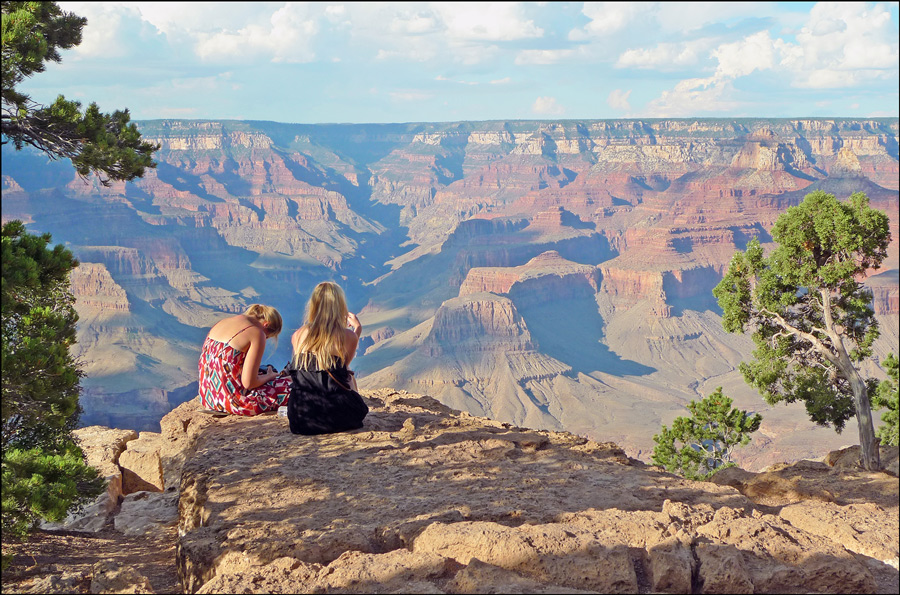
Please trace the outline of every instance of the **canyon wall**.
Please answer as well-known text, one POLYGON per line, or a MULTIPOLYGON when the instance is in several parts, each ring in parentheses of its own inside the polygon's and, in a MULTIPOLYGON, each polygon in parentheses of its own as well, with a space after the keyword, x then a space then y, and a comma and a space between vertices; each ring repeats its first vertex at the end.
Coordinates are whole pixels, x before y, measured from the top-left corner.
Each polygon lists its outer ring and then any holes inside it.
MULTIPOLYGON (((356 365, 363 387, 390 386, 430 394, 457 408, 504 421, 572 432, 621 444, 631 456, 646 458, 659 426, 686 412, 684 405, 722 385, 740 406, 765 415, 758 450, 745 456, 755 466, 775 457, 797 459, 854 441, 809 423, 801 407, 769 407, 743 383, 736 365, 753 351, 747 337, 724 334, 711 292, 735 252, 755 237, 769 250, 774 220, 814 189, 844 198, 859 190, 889 216, 893 239, 884 265, 867 279, 882 328, 876 356, 897 348, 899 311, 898 119, 745 119, 686 120, 510 121, 365 125, 312 125, 227 121, 165 120, 138 122, 145 139, 160 143, 157 166, 138 181, 101 186, 95 179, 81 180, 67 163, 49 162, 40 154, 3 148, 2 220, 17 219, 69 246, 83 264, 71 277, 80 319, 78 355, 85 364, 85 417, 107 424, 152 429, 164 412, 192 395, 202 337, 217 320, 259 301, 279 308, 288 331, 298 327, 312 286, 325 279, 340 282, 365 328, 356 365)), ((280 368, 289 358, 289 341, 271 345, 265 359, 280 368)), ((867 372, 884 376, 873 360, 867 372)))

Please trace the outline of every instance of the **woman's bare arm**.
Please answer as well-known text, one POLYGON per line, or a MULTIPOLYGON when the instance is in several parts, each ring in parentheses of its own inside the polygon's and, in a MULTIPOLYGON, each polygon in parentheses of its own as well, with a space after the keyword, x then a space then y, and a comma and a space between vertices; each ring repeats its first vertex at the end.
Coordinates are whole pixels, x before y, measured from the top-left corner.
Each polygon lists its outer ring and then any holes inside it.
POLYGON ((266 335, 262 329, 256 328, 250 330, 251 335, 250 342, 244 361, 241 377, 241 381, 245 389, 254 389, 277 377, 277 372, 268 372, 264 374, 259 374, 258 370, 260 366, 265 348, 266 335))
POLYGON ((357 316, 353 313, 348 313, 348 325, 350 328, 346 330, 345 348, 346 350, 344 360, 345 367, 348 367, 355 356, 362 329, 362 325, 357 316))

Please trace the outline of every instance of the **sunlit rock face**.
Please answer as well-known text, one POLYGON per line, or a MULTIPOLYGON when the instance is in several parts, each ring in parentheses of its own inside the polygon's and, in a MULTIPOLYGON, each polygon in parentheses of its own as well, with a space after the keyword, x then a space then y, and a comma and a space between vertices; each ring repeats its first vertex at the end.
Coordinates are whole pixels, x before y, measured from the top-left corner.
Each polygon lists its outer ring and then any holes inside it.
MULTIPOLYGON (((809 424, 802 408, 766 406, 743 382, 735 367, 753 352, 748 338, 723 333, 712 291, 734 254, 754 238, 771 248, 769 231, 779 215, 818 188, 842 198, 861 190, 890 217, 893 240, 883 267, 867 276, 882 331, 875 354, 882 358, 898 341, 898 176, 898 119, 751 119, 707 120, 511 121, 381 125, 302 125, 256 122, 165 120, 138 123, 146 139, 161 144, 156 167, 139 180, 103 187, 96 179, 82 180, 69 165, 26 152, 3 151, 3 221, 15 218, 69 246, 84 265, 71 276, 80 319, 78 354, 85 368, 85 418, 151 430, 165 411, 194 396, 199 348, 210 325, 259 301, 279 308, 288 333, 299 326, 311 288, 322 279, 339 282, 365 326, 356 366, 365 387, 391 386, 429 394, 473 414, 617 441, 631 456, 647 458, 659 426, 686 412, 683 405, 721 386, 742 407, 765 415, 757 448, 745 456, 757 467, 844 446, 852 439, 809 424)), ((279 368, 289 358, 290 342, 283 339, 265 355, 279 368)), ((882 375, 872 361, 867 372, 882 375)))

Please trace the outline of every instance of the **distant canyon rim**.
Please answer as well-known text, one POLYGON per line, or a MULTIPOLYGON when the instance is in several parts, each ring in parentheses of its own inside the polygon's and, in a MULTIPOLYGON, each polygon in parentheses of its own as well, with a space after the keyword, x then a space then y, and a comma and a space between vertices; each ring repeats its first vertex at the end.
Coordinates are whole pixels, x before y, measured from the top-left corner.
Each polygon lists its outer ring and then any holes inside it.
MULTIPOLYGON (((733 255, 755 237, 770 248, 769 231, 780 214, 818 188, 842 199, 859 190, 890 217, 892 240, 887 261, 867 278, 881 330, 876 359, 897 348, 900 311, 898 236, 898 118, 507 121, 441 123, 314 125, 235 121, 163 120, 137 122, 145 139, 161 144, 157 167, 135 182, 101 186, 95 179, 81 180, 67 162, 50 162, 40 153, 2 148, 2 220, 22 219, 31 232, 48 232, 82 261, 71 277, 79 318, 78 353, 84 367, 82 424, 157 431, 163 414, 196 395, 197 358, 204 334, 219 318, 259 301, 279 308, 290 331, 298 326, 311 288, 322 279, 340 282, 365 328, 356 366, 363 389, 392 388, 433 396, 450 407, 515 425, 570 432, 619 445, 631 456, 648 461, 656 431, 687 411, 684 405, 722 386, 738 407, 763 414, 764 420, 751 445, 737 453, 739 465, 754 471, 773 463, 815 457, 858 441, 853 421, 842 435, 810 423, 802 406, 768 406, 742 379, 736 365, 752 355, 750 338, 724 333, 712 291, 733 255)), ((267 349, 266 361, 281 367, 289 359, 289 340, 267 349)), ((865 372, 884 377, 873 360, 865 372)))

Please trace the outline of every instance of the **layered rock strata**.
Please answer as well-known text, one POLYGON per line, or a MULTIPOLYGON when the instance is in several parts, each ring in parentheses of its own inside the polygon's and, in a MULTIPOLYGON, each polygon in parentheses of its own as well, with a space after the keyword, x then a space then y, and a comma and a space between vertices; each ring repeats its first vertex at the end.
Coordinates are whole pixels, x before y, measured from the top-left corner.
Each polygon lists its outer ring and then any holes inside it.
MULTIPOLYGON (((769 230, 778 216, 814 189, 845 197, 862 190, 889 216, 893 240, 883 267, 868 278, 882 330, 877 357, 895 348, 898 334, 897 268, 900 264, 897 119, 743 119, 709 120, 511 121, 376 125, 302 125, 256 122, 159 120, 139 123, 143 136, 161 144, 157 167, 140 180, 103 187, 95 179, 86 184, 68 165, 4 146, 2 220, 15 218, 69 246, 86 267, 72 277, 80 316, 77 354, 85 363, 85 421, 155 431, 159 416, 191 395, 202 337, 217 320, 257 302, 278 306, 288 326, 297 327, 310 289, 321 280, 339 280, 366 327, 365 352, 355 362, 366 385, 428 391, 453 406, 507 421, 600 436, 612 431, 629 454, 645 457, 659 425, 684 412, 684 404, 723 384, 743 407, 764 412, 766 452, 804 455, 803 442, 841 446, 829 429, 812 430, 803 409, 768 409, 741 380, 736 365, 752 353, 750 341, 722 336, 711 291, 735 252, 757 237, 770 250, 769 230), (525 278, 521 267, 550 250, 571 263, 556 273, 525 278), (452 321, 489 330, 482 341, 467 339, 472 352, 452 348, 452 321), (486 290, 509 301, 476 300, 470 297, 486 290)), ((284 340, 265 359, 280 367, 289 358, 290 344, 284 340)), ((761 450, 753 463, 768 465, 761 450)))

